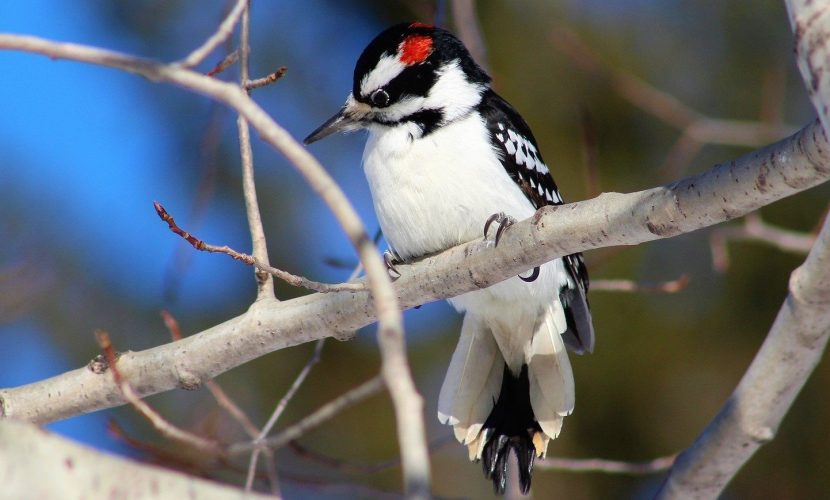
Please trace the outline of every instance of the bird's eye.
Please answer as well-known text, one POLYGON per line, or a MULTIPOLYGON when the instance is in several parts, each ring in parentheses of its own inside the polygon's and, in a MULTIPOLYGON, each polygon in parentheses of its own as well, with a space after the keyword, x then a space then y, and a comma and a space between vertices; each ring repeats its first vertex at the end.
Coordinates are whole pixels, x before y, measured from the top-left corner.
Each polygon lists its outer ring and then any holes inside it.
POLYGON ((381 89, 377 89, 371 94, 370 99, 375 106, 380 107, 384 107, 388 105, 390 99, 389 95, 385 90, 381 89))

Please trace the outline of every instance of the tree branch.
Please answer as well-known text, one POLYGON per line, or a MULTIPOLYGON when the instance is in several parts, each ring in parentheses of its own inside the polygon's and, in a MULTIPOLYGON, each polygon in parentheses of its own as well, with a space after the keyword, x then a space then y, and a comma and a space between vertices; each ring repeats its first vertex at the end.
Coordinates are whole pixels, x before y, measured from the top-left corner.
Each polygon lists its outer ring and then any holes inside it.
MULTIPOLYGON (((164 64, 107 50, 69 43, 59 43, 32 36, 0 34, 0 49, 11 49, 40 54, 53 58, 63 58, 120 69, 143 76, 153 81, 164 81, 207 96, 233 108, 257 130, 264 141, 282 153, 303 176, 311 187, 326 203, 356 250, 364 267, 373 298, 373 309, 377 312, 378 338, 382 359, 381 369, 395 408, 397 431, 403 462, 405 488, 408 496, 424 498, 429 495, 430 474, 423 416, 423 400, 415 388, 407 360, 401 311, 384 263, 371 239, 367 235, 359 216, 343 192, 319 162, 284 129, 280 126, 237 85, 222 82, 177 65, 164 64)), ((179 381, 186 387, 201 380, 189 370, 179 381)), ((259 300, 265 304, 273 303, 273 298, 259 300)))
MULTIPOLYGON (((351 331, 375 320, 376 315, 381 321, 379 337, 383 355, 383 374, 395 404, 407 489, 411 495, 428 495, 429 473, 422 417, 422 402, 414 389, 405 356, 399 312, 384 266, 348 201, 315 159, 262 111, 238 86, 223 83, 185 69, 77 45, 55 43, 32 37, 0 34, 0 46, 116 67, 202 93, 229 105, 242 114, 267 142, 284 153, 305 176, 338 217, 365 265, 372 292, 343 293, 324 295, 316 294, 281 303, 270 300, 258 301, 244 314, 184 340, 136 353, 123 354, 118 369, 131 380, 141 380, 135 391, 144 396, 177 387, 195 388, 204 380, 273 350, 351 331)), ((766 204, 823 182, 830 177, 830 149, 823 128, 814 122, 790 138, 703 173, 671 184, 632 194, 606 193, 590 201, 542 208, 531 218, 511 226, 496 249, 478 240, 426 258, 411 266, 400 266, 403 275, 396 283, 398 299, 405 308, 486 287, 563 255, 611 245, 631 245, 685 233, 743 215, 766 204)), ((124 403, 123 397, 111 380, 83 368, 19 388, 0 390, 0 415, 40 422, 49 421, 124 403)))
MULTIPOLYGON (((61 437, 56 436, 28 423, 5 419, 0 421, 0 474, 3 478, 2 495, 7 498, 89 498, 93 491, 106 492, 105 496, 113 498, 208 498, 220 500, 240 499, 239 488, 220 484, 183 473, 138 463, 134 460, 94 450, 61 437)), ((245 499, 274 499, 271 496, 250 492, 245 495, 245 499)))
MULTIPOLYGON (((792 137, 702 173, 665 186, 630 194, 606 193, 588 201, 542 208, 535 216, 511 226, 495 249, 478 239, 408 265, 397 266, 403 275, 394 283, 398 299, 405 308, 483 288, 563 255, 614 245, 631 245, 681 234, 741 216, 784 197, 789 196, 830 179, 830 145, 820 125, 813 123, 792 137)), ((246 313, 177 342, 138 352, 121 353, 119 371, 131 380, 141 380, 141 397, 179 387, 194 390, 201 382, 269 352, 331 336, 347 338, 357 329, 377 320, 368 290, 351 293, 313 294, 283 302, 262 301, 254 304, 246 313)), ((81 368, 39 382, 0 391, 0 415, 42 423, 125 403, 112 381, 81 368)))
MULTIPOLYGON (((773 439, 781 422, 824 353, 830 333, 830 218, 826 217, 823 227, 804 263, 791 274, 788 294, 761 348, 729 400, 690 448, 681 453, 657 496, 658 499, 716 498, 740 469, 762 445, 773 439)), ((830 49, 826 42, 830 36, 830 5, 825 2, 812 2, 808 0, 788 0, 787 5, 796 39, 796 52, 803 79, 822 123, 830 123, 830 68, 827 63, 830 58, 830 49)))

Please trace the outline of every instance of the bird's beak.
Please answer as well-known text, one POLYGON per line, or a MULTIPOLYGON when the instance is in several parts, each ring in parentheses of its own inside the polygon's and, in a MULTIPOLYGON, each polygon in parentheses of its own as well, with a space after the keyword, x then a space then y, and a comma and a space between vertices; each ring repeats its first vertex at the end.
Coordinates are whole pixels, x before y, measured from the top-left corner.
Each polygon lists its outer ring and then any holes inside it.
POLYGON ((305 138, 303 142, 307 145, 326 137, 337 132, 345 132, 354 130, 362 127, 361 123, 361 119, 367 115, 369 111, 369 107, 365 104, 359 103, 350 97, 340 111, 333 116, 324 123, 305 138))

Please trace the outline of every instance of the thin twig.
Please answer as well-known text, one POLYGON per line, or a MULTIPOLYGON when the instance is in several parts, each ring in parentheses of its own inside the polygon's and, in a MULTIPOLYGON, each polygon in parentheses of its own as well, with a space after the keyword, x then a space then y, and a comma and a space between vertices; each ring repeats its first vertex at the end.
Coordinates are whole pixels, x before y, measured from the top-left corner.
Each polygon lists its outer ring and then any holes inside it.
POLYGON ((275 450, 302 436, 306 432, 319 426, 351 406, 380 392, 384 386, 384 380, 382 376, 378 375, 332 400, 297 423, 287 428, 275 436, 266 439, 258 443, 254 441, 231 445, 228 450, 230 456, 248 452, 260 446, 266 446, 275 450))
POLYGON ((330 284, 318 282, 275 268, 260 261, 253 256, 235 250, 227 245, 221 246, 209 244, 179 227, 173 218, 159 202, 154 202, 155 209, 160 218, 167 223, 170 230, 184 239, 197 250, 213 253, 221 253, 281 279, 292 285, 305 288, 323 293, 346 291, 356 292, 365 290, 366 286, 362 283, 352 283, 330 284))
POLYGON ((747 215, 743 224, 717 228, 710 233, 709 240, 714 270, 721 273, 726 272, 730 265, 730 260, 728 246, 728 241, 746 241, 764 243, 785 252, 803 255, 809 252, 815 242, 816 235, 812 234, 799 232, 772 225, 764 221, 756 211, 747 215))
POLYGON ((166 420, 136 394, 127 380, 123 378, 117 367, 117 357, 108 334, 102 330, 95 330, 96 339, 103 352, 113 376, 113 380, 126 400, 164 436, 209 454, 218 456, 223 453, 220 445, 215 441, 206 439, 186 431, 177 427, 166 420))
POLYGON ((237 23, 246 7, 248 0, 237 0, 235 5, 229 12, 215 33, 208 38, 204 43, 179 62, 177 64, 185 68, 191 68, 198 65, 214 50, 231 36, 237 23))
POLYGON ((247 81, 244 86, 245 90, 249 91, 272 84, 281 78, 286 74, 287 70, 287 66, 282 66, 275 71, 264 77, 251 80, 247 81))
POLYGON ((240 50, 236 49, 223 58, 215 67, 206 73, 207 76, 215 76, 226 70, 226 69, 239 60, 239 51, 240 50))
POLYGON ((591 291, 630 292, 661 293, 676 293, 686 288, 690 281, 690 277, 684 274, 674 280, 653 283, 645 282, 638 282, 631 280, 618 280, 604 279, 592 280, 590 284, 591 291))
POLYGON ((582 136, 581 149, 584 172, 587 198, 594 197, 598 195, 602 192, 599 173, 598 162, 598 143, 596 135, 596 130, 590 113, 587 108, 582 108, 580 114, 580 121, 582 136))
MULTIPOLYGON (((380 472, 400 466, 401 462, 400 457, 374 463, 355 463, 335 458, 305 447, 301 445, 295 440, 288 443, 288 447, 296 454, 300 457, 346 473, 371 474, 380 472)), ((430 454, 444 447, 449 444, 456 442, 454 438, 450 433, 432 440, 428 446, 430 454)))
POLYGON ((612 474, 641 475, 653 474, 667 470, 673 466, 677 453, 643 462, 629 462, 594 458, 592 459, 579 459, 555 457, 550 457, 537 461, 535 467, 539 470, 551 470, 567 472, 599 472, 612 474))
POLYGON ((744 146, 759 146, 792 133, 795 129, 787 125, 748 121, 727 120, 711 118, 687 105, 668 93, 625 71, 612 66, 598 56, 576 32, 566 27, 559 27, 551 32, 551 40, 555 48, 571 58, 573 62, 588 72, 607 75, 618 94, 632 104, 678 130, 686 131, 699 142, 718 144, 744 146))
MULTIPOLYGON (((296 378, 287 392, 279 402, 267 422, 254 438, 255 442, 261 442, 267 436, 282 414, 290 401, 302 385, 312 369, 320 360, 322 349, 325 344, 325 339, 320 339, 316 344, 311 357, 296 378)), ((250 489, 261 448, 257 447, 253 451, 250 459, 248 471, 248 480, 246 483, 246 491, 250 489)))
MULTIPOLYGON (((228 412, 253 439, 257 436, 259 431, 247 415, 227 394, 214 380, 209 380, 204 383, 220 406, 228 412)), ((183 338, 179 324, 175 317, 168 311, 163 309, 160 313, 165 325, 173 340, 177 341, 183 338)))
MULTIPOLYGON (((250 130, 247 120, 240 114, 237 119, 237 123, 242 171, 242 185, 247 217, 252 244, 252 254, 255 260, 269 266, 269 258, 263 224, 257 198, 254 170, 253 154, 250 137, 250 130)), ((249 78, 249 67, 250 49, 249 40, 250 18, 250 2, 246 1, 247 7, 243 9, 240 32, 240 46, 239 50, 240 58, 240 86, 246 88, 249 78)), ((275 298, 273 274, 256 269, 255 275, 257 282, 257 300, 275 298)))
MULTIPOLYGON (((259 431, 247 415, 227 394, 214 380, 208 380, 205 384, 218 404, 230 414, 241 426, 251 438, 256 439, 259 434, 259 431)), ((182 340, 181 330, 178 322, 174 316, 166 310, 162 310, 161 315, 166 326, 174 341, 182 340)), ((274 494, 278 491, 278 479, 275 466, 273 450, 265 449, 267 464, 267 474, 274 494)), ((246 490, 250 490, 248 486, 246 481, 246 490)), ((249 479, 252 483, 253 478, 249 479)))
POLYGON ((489 72, 489 66, 486 47, 476 12, 475 0, 450 0, 454 24, 459 38, 468 49, 473 58, 484 70, 489 72))

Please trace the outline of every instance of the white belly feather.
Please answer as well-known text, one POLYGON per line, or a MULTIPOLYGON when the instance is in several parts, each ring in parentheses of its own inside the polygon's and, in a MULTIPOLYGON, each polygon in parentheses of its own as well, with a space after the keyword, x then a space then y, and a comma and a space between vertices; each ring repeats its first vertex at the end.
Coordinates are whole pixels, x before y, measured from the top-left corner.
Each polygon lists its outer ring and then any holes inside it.
MULTIPOLYGON (((484 224, 491 214, 503 212, 520 220, 530 217, 534 212, 534 207, 496 159, 487 141, 470 141, 464 139, 486 137, 486 127, 477 113, 440 128, 423 138, 412 140, 410 134, 413 130, 403 126, 371 129, 364 153, 363 164, 373 198, 374 206, 381 228, 389 244, 404 260, 439 251, 482 236, 484 224)), ((539 278, 531 284, 514 277, 487 289, 471 292, 449 300, 456 309, 482 316, 489 323, 503 323, 510 326, 510 335, 494 334, 509 366, 514 370, 521 368, 540 310, 553 304, 555 320, 564 332, 566 320, 557 296, 559 289, 568 279, 560 259, 542 266, 539 278)))

